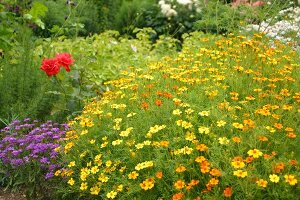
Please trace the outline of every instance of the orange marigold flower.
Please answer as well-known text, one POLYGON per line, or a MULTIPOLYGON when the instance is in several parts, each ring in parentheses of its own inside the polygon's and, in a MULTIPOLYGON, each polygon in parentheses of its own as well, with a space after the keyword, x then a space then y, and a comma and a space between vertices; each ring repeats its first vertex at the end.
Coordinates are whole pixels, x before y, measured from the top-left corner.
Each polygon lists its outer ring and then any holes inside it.
POLYGON ((204 144, 198 144, 196 147, 197 150, 200 151, 207 151, 208 149, 208 147, 204 144))
POLYGON ((171 99, 172 98, 172 94, 170 93, 165 92, 163 95, 165 97, 169 99, 171 99))
POLYGON ((283 125, 279 123, 276 123, 275 122, 274 127, 278 129, 282 129, 283 127, 283 125))
POLYGON ((272 158, 272 156, 268 154, 265 154, 263 155, 264 159, 268 160, 268 159, 272 158))
POLYGON ((298 136, 294 133, 293 132, 289 132, 287 135, 287 137, 293 139, 297 137, 298 136))
POLYGON ((149 93, 142 93, 141 96, 145 98, 149 97, 149 93))
POLYGON ((268 182, 267 181, 263 179, 258 179, 260 180, 256 181, 257 185, 264 188, 267 187, 268 182))
POLYGON ((223 192, 224 197, 231 197, 233 193, 232 188, 233 187, 226 187, 223 192))
POLYGON ((233 137, 232 140, 236 143, 240 143, 241 142, 241 138, 239 137, 233 137))
POLYGON ((156 173, 156 177, 159 179, 161 179, 163 176, 163 172, 160 171, 156 173))
POLYGON ((254 158, 250 156, 248 157, 246 157, 245 162, 249 164, 250 163, 254 160, 254 158))
POLYGON ((277 163, 274 168, 274 169, 276 173, 279 173, 283 171, 285 167, 284 163, 280 162, 282 163, 277 163))
POLYGON ((175 200, 181 200, 184 196, 184 194, 180 192, 181 193, 177 193, 173 195, 172 199, 175 200))
POLYGON ((288 132, 293 132, 295 130, 293 129, 294 128, 289 127, 285 128, 285 131, 288 132))
POLYGON ((201 166, 203 165, 201 165, 200 170, 202 173, 208 173, 210 171, 210 167, 206 165, 201 166))
POLYGON ((207 159, 203 156, 198 156, 195 160, 195 162, 200 163, 201 163, 207 159))
POLYGON ((243 161, 243 158, 239 156, 237 156, 233 158, 232 161, 243 161))
POLYGON ((181 165, 182 166, 180 166, 176 168, 176 172, 180 173, 186 171, 186 167, 185 167, 181 165))
POLYGON ((145 102, 142 102, 141 107, 146 110, 147 109, 149 108, 149 104, 145 102))
POLYGON ((213 185, 213 186, 218 184, 219 182, 219 180, 215 178, 211 178, 213 179, 210 179, 209 184, 213 185))
POLYGON ((153 84, 149 84, 146 86, 148 89, 152 89, 153 88, 153 84))
POLYGON ((161 106, 163 104, 161 100, 157 99, 156 101, 155 99, 155 103, 157 106, 161 106))
POLYGON ((289 164, 293 166, 297 166, 298 163, 297 160, 291 160, 290 159, 289 164))
POLYGON ((183 189, 185 186, 185 182, 183 180, 179 180, 175 182, 174 185, 175 188, 181 190, 179 189, 183 189))
POLYGON ((188 190, 192 189, 192 187, 198 184, 199 184, 200 181, 198 180, 193 180, 195 179, 191 180, 190 184, 189 182, 188 185, 186 187, 187 191, 188 190))
POLYGON ((290 110, 294 107, 291 105, 283 105, 282 109, 285 110, 290 110))
POLYGON ((264 136, 259 136, 259 140, 264 142, 269 140, 268 139, 268 138, 264 136))
POLYGON ((169 141, 161 141, 160 144, 161 147, 168 147, 169 145, 169 141))
POLYGON ((214 168, 212 169, 211 169, 210 173, 212 176, 216 176, 217 177, 221 176, 221 171, 218 169, 214 168))

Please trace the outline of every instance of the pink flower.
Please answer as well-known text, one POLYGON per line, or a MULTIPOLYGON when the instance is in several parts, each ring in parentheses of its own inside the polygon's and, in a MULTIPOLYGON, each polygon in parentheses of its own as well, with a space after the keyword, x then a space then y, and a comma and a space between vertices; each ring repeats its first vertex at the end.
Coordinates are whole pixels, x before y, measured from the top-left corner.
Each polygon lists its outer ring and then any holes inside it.
POLYGON ((44 59, 42 62, 42 64, 40 68, 41 70, 45 71, 48 77, 53 76, 51 75, 55 75, 59 72, 60 68, 59 64, 57 60, 58 59, 44 59))
POLYGON ((71 55, 67 53, 59 53, 61 54, 57 54, 55 58, 60 66, 64 67, 68 73, 69 71, 70 73, 70 65, 72 65, 74 61, 71 55))

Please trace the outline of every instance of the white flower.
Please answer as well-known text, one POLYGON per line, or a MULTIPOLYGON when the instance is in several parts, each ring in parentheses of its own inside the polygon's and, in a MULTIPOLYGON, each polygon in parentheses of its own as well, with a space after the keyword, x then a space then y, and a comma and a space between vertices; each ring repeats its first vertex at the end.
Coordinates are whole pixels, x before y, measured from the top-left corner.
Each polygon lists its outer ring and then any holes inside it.
POLYGON ((191 4, 194 3, 190 0, 177 0, 178 3, 184 5, 191 4))

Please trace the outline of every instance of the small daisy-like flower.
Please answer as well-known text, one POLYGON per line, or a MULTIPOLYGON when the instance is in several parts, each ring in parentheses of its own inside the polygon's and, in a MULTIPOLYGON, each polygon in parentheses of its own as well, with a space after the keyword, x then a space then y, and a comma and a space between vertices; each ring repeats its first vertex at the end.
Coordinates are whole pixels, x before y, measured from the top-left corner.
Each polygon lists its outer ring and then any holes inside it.
POLYGON ((258 179, 260 180, 256 181, 257 185, 261 187, 266 188, 268 183, 267 181, 263 179, 258 179))
POLYGON ((269 178, 271 182, 278 183, 280 179, 280 177, 275 174, 271 174, 270 176, 269 174, 269 178))
POLYGON ((217 125, 218 127, 222 127, 226 125, 227 122, 226 122, 222 120, 218 121, 217 120, 217 125))
POLYGON ((254 150, 249 150, 247 153, 248 155, 253 157, 254 158, 258 158, 264 154, 259 150, 257 149, 252 149, 254 150))
POLYGON ((109 199, 114 199, 116 197, 117 193, 116 191, 110 191, 110 192, 106 194, 106 197, 109 199))

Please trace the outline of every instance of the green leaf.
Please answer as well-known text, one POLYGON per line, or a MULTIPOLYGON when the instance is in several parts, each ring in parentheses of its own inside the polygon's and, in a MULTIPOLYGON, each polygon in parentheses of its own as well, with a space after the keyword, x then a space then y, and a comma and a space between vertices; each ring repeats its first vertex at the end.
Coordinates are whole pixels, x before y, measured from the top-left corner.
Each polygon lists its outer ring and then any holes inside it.
POLYGON ((34 23, 40 27, 40 28, 45 29, 45 24, 39 19, 37 19, 33 22, 36 22, 34 23))
POLYGON ((31 9, 30 8, 29 14, 34 18, 32 19, 37 19, 41 17, 44 17, 46 14, 48 10, 48 8, 43 4, 39 2, 34 2, 31 9))

